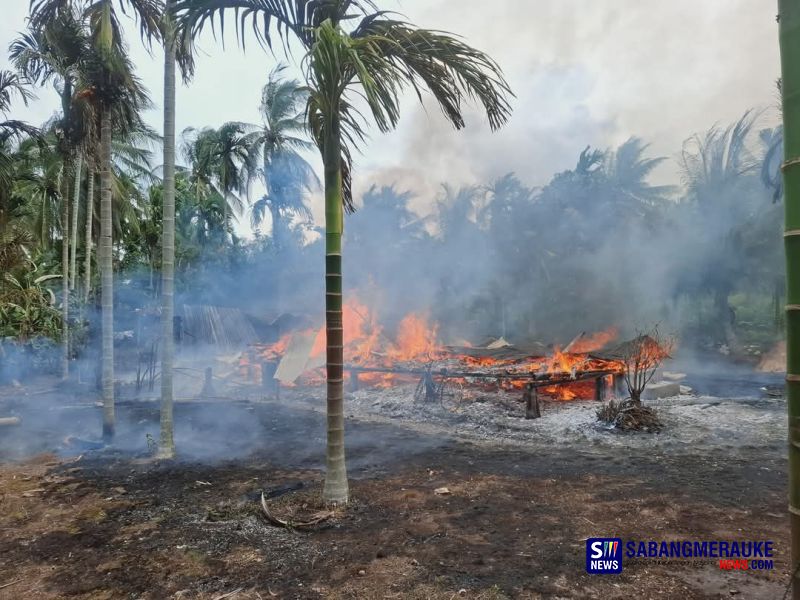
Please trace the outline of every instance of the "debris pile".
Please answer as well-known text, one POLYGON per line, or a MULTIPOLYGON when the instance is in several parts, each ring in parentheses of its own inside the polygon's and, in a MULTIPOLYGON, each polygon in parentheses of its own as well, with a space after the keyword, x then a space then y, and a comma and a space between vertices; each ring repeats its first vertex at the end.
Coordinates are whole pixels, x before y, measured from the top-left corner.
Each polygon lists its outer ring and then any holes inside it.
POLYGON ((624 431, 642 431, 656 433, 661 430, 662 424, 655 410, 638 402, 627 399, 628 400, 616 401, 612 400, 597 410, 597 416, 599 421, 606 423, 624 431))

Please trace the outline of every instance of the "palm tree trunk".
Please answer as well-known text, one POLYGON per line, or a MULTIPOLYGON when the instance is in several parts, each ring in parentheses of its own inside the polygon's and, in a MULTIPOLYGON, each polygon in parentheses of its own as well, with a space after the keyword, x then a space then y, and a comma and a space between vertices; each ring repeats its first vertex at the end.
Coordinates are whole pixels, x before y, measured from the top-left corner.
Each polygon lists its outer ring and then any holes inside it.
POLYGON ((88 180, 88 184, 86 206, 85 247, 84 272, 84 288, 83 292, 84 302, 88 302, 91 289, 91 263, 93 240, 92 227, 94 204, 94 192, 95 174, 94 170, 90 167, 87 174, 88 180))
POLYGON ((780 45, 782 66, 782 83, 785 162, 783 166, 785 193, 785 235, 787 306, 786 330, 787 340, 787 366, 786 389, 789 423, 789 504, 791 532, 792 562, 792 598, 800 600, 800 495, 800 73, 796 67, 800 62, 800 5, 794 0, 779 0, 780 45))
POLYGON ((339 504, 347 503, 349 494, 345 459, 344 436, 344 404, 343 391, 344 359, 343 355, 342 278, 343 191, 342 186, 341 137, 339 122, 334 120, 324 147, 323 155, 325 187, 326 241, 326 296, 327 374, 327 432, 326 475, 323 492, 325 502, 339 504))
POLYGON ((81 184, 81 178, 83 166, 83 156, 79 153, 75 170, 74 181, 74 188, 72 208, 71 233, 70 281, 69 286, 71 291, 75 289, 78 276, 77 269, 78 222, 79 204, 81 184))
POLYGON ((41 210, 41 223, 40 234, 42 246, 45 251, 49 248, 49 231, 47 219, 47 212, 48 208, 47 203, 47 196, 42 193, 41 210))
POLYGON ((100 166, 100 223, 101 227, 98 254, 101 277, 102 343, 102 385, 103 407, 103 438, 108 439, 113 438, 115 425, 114 388, 113 297, 112 225, 111 156, 111 114, 107 107, 103 107, 101 115, 100 166))
POLYGON ((279 250, 282 244, 279 240, 280 234, 280 211, 276 205, 276 203, 271 201, 269 207, 272 223, 272 242, 276 250, 279 250))
POLYGON ((62 239, 62 377, 66 380, 69 376, 69 265, 69 227, 70 223, 69 214, 69 165, 66 159, 62 169, 61 194, 61 217, 62 239))
POLYGON ((164 66, 164 113, 163 188, 162 255, 162 342, 160 435, 159 456, 163 458, 172 458, 175 454, 173 417, 174 310, 174 249, 175 223, 174 219, 175 207, 175 50, 170 17, 172 0, 167 0, 165 7, 166 31, 164 38, 165 61, 164 66))
MULTIPOLYGON (((272 241, 274 250, 278 255, 282 251, 283 245, 283 241, 278 238, 282 237, 280 220, 281 216, 280 211, 275 202, 270 202, 269 209, 271 214, 272 224, 272 241)), ((282 270, 277 268, 273 280, 273 287, 272 294, 274 306, 278 308, 282 307, 282 270)))

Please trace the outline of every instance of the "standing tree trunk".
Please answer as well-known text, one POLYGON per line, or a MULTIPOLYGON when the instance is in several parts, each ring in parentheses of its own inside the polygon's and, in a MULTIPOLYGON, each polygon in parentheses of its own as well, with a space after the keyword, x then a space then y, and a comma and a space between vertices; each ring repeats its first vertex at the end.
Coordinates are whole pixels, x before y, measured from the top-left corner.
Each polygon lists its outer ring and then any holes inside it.
POLYGON ((70 279, 69 284, 70 290, 75 290, 76 283, 78 278, 77 267, 78 226, 79 201, 80 197, 81 180, 83 165, 83 156, 79 152, 74 175, 74 188, 72 208, 71 231, 70 279))
MULTIPOLYGON (((279 256, 283 248, 283 239, 281 217, 280 211, 275 202, 271 202, 269 206, 272 222, 272 240, 275 252, 279 256)), ((272 296, 275 308, 283 306, 282 297, 283 282, 281 269, 277 269, 273 279, 273 285, 272 296)))
POLYGON ((800 62, 800 4, 795 0, 779 0, 780 45, 782 68, 782 84, 785 162, 782 166, 785 192, 785 238, 787 303, 786 307, 787 365, 786 388, 788 410, 789 448, 789 514, 791 528, 792 566, 792 598, 800 600, 800 484, 800 72, 797 67, 800 62))
POLYGON ((165 52, 164 73, 164 121, 163 180, 162 255, 162 343, 160 437, 159 458, 172 458, 175 454, 173 415, 174 314, 174 286, 175 184, 175 50, 171 18, 171 0, 167 0, 165 7, 165 23, 164 48, 165 52))
POLYGON ((87 185, 86 215, 85 238, 84 280, 84 287, 83 294, 84 302, 88 302, 91 289, 91 262, 93 243, 92 227, 94 206, 94 192, 95 174, 94 169, 90 166, 87 173, 88 180, 87 185))
POLYGON ((112 228, 111 155, 111 114, 107 107, 102 107, 101 112, 100 169, 100 217, 101 223, 98 255, 101 274, 102 344, 102 384, 103 406, 103 437, 107 440, 113 438, 115 425, 114 386, 113 291, 112 228))
POLYGON ((65 160, 62 170, 61 193, 61 217, 62 239, 62 361, 62 377, 66 380, 69 376, 69 293, 70 289, 69 282, 69 245, 70 241, 69 197, 69 162, 65 160))
POLYGON ((327 432, 326 475, 323 492, 325 502, 340 504, 347 503, 349 494, 345 460, 344 435, 343 369, 344 365, 343 353, 342 278, 343 189, 340 127, 338 121, 334 120, 324 144, 323 154, 325 189, 326 240, 326 319, 327 369, 327 432))

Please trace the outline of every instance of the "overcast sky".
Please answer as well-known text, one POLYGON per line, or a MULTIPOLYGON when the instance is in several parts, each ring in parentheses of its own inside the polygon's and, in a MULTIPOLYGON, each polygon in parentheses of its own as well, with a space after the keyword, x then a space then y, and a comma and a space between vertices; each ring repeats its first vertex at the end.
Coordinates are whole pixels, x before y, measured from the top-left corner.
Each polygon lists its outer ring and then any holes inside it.
MULTIPOLYGON (((398 131, 387 136, 375 132, 356 164, 357 191, 375 183, 394 183, 419 193, 418 206, 422 211, 440 183, 475 184, 514 170, 529 185, 545 184, 554 172, 573 167, 581 150, 588 144, 602 148, 617 145, 634 134, 651 143, 653 155, 675 156, 685 138, 718 122, 728 124, 749 108, 765 109, 764 126, 777 122, 775 81, 780 73, 774 0, 492 0, 384 0, 381 6, 401 12, 416 25, 452 31, 498 60, 516 94, 514 116, 506 129, 492 135, 479 115, 473 114, 466 131, 452 132, 434 108, 421 109, 408 99, 398 131)), ((202 40, 195 79, 178 90, 177 129, 218 125, 231 119, 257 123, 260 90, 276 60, 252 42, 244 55, 230 38, 225 51, 208 36, 202 40)), ((133 59, 157 106, 146 119, 161 132, 162 58, 157 47, 152 57, 143 49, 132 24, 126 28, 133 59)), ((3 17, 0 21, 0 40, 6 45, 24 28, 29 0, 2 0, 3 17)), ((14 116, 39 123, 52 115, 58 103, 54 90, 43 89, 31 107, 14 111, 14 116)), ((675 178, 674 167, 664 167, 656 177, 660 179, 675 178)), ((314 198, 314 213, 322 218, 321 199, 314 198)))

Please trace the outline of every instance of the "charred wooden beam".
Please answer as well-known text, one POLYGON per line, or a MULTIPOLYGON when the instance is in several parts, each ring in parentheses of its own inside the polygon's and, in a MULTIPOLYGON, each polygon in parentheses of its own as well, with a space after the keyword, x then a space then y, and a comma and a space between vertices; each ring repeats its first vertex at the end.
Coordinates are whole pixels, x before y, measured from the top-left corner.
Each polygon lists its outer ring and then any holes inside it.
POLYGON ((579 372, 575 375, 558 373, 526 373, 502 372, 481 372, 438 370, 432 370, 420 368, 384 367, 346 366, 351 372, 368 373, 384 373, 401 375, 405 374, 422 376, 429 371, 435 376, 443 378, 495 379, 516 380, 529 380, 537 386, 544 386, 570 383, 614 374, 616 372, 609 370, 598 370, 579 372))

